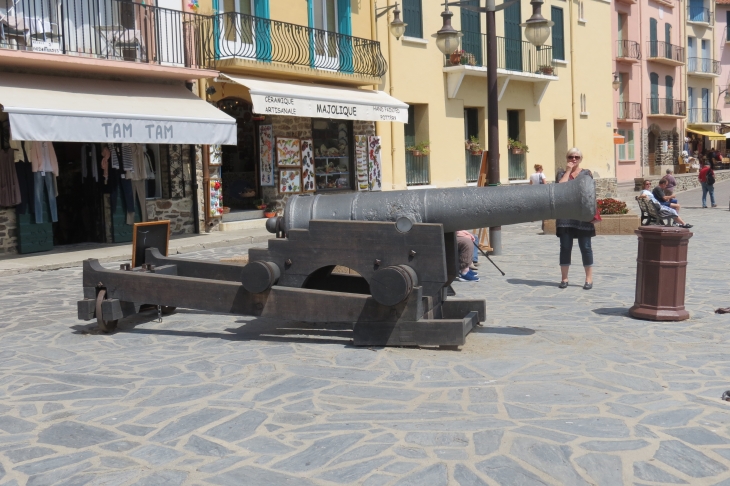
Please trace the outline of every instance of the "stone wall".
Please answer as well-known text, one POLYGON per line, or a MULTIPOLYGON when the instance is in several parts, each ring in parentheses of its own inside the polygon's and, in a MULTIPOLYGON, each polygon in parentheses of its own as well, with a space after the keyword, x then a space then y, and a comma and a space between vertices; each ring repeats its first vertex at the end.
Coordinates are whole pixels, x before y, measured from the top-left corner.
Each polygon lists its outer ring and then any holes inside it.
POLYGON ((7 254, 13 254, 17 253, 17 237, 16 214, 15 208, 0 208, 0 255, 7 254))
POLYGON ((617 178, 595 178, 596 192, 596 196, 598 199, 613 198, 617 197, 617 178))
POLYGON ((170 230, 172 235, 194 233, 193 197, 189 196, 181 199, 159 199, 147 201, 147 213, 149 221, 170 220, 170 230))
MULTIPOLYGON (((698 172, 693 173, 679 174, 674 174, 677 185, 675 192, 680 192, 690 190, 696 188, 701 187, 700 181, 698 179, 698 172)), ((650 176, 643 178, 635 178, 635 190, 640 190, 644 180, 652 180, 652 186, 655 186, 657 181, 664 175, 660 176, 650 176)), ((730 180, 730 170, 714 170, 716 182, 719 182, 725 180, 730 180)))

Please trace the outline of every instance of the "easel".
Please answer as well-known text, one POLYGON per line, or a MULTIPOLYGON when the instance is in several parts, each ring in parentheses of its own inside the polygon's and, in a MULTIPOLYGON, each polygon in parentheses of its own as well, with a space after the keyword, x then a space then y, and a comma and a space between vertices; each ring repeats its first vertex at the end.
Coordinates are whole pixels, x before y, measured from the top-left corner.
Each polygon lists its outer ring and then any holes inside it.
MULTIPOLYGON (((485 253, 492 251, 492 249, 489 243, 489 233, 488 228, 480 228, 472 231, 479 239, 479 244, 478 246, 481 251, 485 253)), ((488 152, 483 150, 479 175, 477 183, 477 187, 487 187, 488 163, 488 152)))

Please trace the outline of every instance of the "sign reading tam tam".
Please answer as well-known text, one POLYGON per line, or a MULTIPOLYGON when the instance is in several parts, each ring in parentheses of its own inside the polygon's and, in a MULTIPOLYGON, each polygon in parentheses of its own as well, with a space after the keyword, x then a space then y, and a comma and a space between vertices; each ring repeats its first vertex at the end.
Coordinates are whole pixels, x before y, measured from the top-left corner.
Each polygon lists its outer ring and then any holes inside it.
POLYGON ((256 114, 371 121, 387 121, 407 123, 408 117, 408 105, 380 91, 335 87, 303 83, 247 78, 225 74, 223 77, 248 88, 254 110, 256 114))

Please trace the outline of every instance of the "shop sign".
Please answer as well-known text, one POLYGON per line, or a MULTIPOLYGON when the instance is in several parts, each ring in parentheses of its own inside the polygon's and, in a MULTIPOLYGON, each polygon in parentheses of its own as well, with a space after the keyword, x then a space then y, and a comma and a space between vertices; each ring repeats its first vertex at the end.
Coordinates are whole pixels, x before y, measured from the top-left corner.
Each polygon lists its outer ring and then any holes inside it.
POLYGON ((50 53, 61 54, 63 53, 58 42, 53 42, 50 40, 34 40, 32 44, 32 50, 35 52, 41 52, 50 53))
POLYGON ((324 101, 293 97, 283 96, 259 95, 251 92, 252 101, 254 106, 254 112, 261 114, 271 115, 356 120, 371 121, 391 121, 407 123, 407 108, 331 101, 324 101))

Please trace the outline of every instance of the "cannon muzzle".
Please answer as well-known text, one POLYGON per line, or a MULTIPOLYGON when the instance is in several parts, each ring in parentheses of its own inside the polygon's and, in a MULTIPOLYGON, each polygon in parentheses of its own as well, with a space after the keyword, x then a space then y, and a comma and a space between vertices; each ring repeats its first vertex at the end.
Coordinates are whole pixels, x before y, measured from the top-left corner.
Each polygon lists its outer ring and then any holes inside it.
POLYGON ((414 223, 435 223, 443 225, 444 232, 506 225, 539 220, 563 218, 590 221, 594 218, 596 208, 595 185, 593 179, 587 176, 580 176, 574 180, 560 184, 526 185, 503 187, 467 187, 377 192, 361 192, 327 195, 297 195, 290 198, 286 205, 282 228, 274 221, 267 222, 267 228, 273 232, 278 228, 287 232, 292 229, 308 229, 310 220, 329 220, 394 222, 405 229, 414 223))

